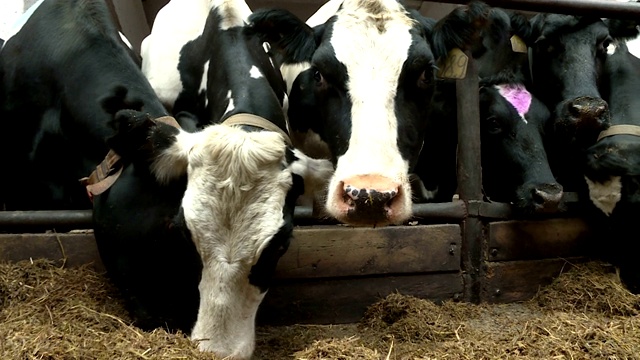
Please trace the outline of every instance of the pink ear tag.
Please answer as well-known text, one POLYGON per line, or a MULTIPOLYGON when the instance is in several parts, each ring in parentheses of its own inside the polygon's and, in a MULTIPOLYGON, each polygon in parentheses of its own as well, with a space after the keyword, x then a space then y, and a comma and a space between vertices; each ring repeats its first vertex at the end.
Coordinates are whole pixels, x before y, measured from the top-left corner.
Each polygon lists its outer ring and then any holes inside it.
POLYGON ((522 117, 525 122, 527 122, 524 116, 528 111, 531 104, 532 99, 532 95, 528 92, 524 86, 520 85, 495 85, 501 95, 517 110, 518 114, 522 117))

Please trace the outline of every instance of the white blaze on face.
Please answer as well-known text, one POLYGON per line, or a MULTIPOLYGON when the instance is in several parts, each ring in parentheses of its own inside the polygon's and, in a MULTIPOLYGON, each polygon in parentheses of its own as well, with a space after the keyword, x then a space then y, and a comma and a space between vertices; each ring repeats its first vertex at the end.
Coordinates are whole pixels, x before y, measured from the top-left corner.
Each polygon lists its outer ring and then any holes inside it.
POLYGON ((159 157, 153 167, 156 177, 163 179, 163 171, 178 167, 187 168, 188 184, 182 203, 186 223, 203 264, 202 278, 199 285, 200 301, 197 319, 190 337, 199 343, 199 348, 224 357, 229 356, 234 359, 249 359, 254 348, 255 317, 258 307, 264 296, 257 287, 249 283, 249 274, 252 266, 256 264, 262 252, 283 224, 283 209, 286 195, 292 185, 292 170, 286 166, 284 138, 275 132, 246 132, 239 128, 222 125, 212 125, 197 133, 181 132, 177 137, 177 141, 159 157))
POLYGON ((253 65, 250 70, 250 77, 256 79, 262 78, 263 76, 261 72, 258 68, 257 66, 253 65))
POLYGON ((206 92, 208 81, 208 74, 210 62, 211 61, 207 60, 204 65, 203 68, 202 78, 198 92, 198 94, 205 93, 204 100, 205 98, 205 106, 209 105, 208 104, 208 96, 206 96, 206 92))
MULTIPOLYGON (((395 97, 402 66, 407 57, 412 40, 409 30, 415 25, 396 1, 380 1, 375 6, 372 0, 369 6, 385 7, 386 11, 374 16, 363 10, 359 1, 345 1, 334 25, 331 41, 337 60, 346 66, 348 78, 347 88, 352 105, 351 114, 351 135, 347 152, 338 159, 336 171, 329 188, 329 199, 336 198, 336 191, 341 191, 339 183, 345 178, 361 175, 373 175, 388 178, 400 185, 406 196, 404 207, 410 211, 411 202, 410 189, 408 178, 408 162, 403 159, 397 144, 398 128, 398 120, 395 113, 395 97)), ((340 211, 329 202, 326 207, 330 213, 340 211)))
POLYGON ((585 178, 588 185, 590 198, 594 205, 608 216, 612 213, 615 207, 621 198, 622 185, 620 176, 612 176, 609 180, 602 183, 593 181, 586 177, 585 178))
POLYGON ((226 99, 228 100, 228 104, 226 110, 225 109, 225 114, 226 114, 234 110, 235 106, 234 101, 232 96, 232 92, 230 89, 227 94, 226 99))

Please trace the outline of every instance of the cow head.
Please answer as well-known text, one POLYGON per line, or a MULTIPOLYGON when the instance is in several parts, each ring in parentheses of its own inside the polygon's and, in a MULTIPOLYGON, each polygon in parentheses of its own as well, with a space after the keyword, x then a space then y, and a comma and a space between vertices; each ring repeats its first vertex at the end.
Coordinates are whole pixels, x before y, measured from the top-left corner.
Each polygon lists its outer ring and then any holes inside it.
MULTIPOLYGON (((526 46, 524 42, 530 31, 527 18, 522 14, 492 7, 487 25, 471 51, 480 76, 479 100, 483 189, 486 197, 493 201, 513 203, 516 211, 528 214, 561 210, 562 187, 556 181, 550 169, 543 141, 544 128, 549 120, 549 110, 529 92, 529 71, 526 46)), ((456 177, 455 161, 457 140, 456 126, 457 122, 456 89, 452 80, 438 80, 437 90, 430 108, 430 117, 423 150, 415 171, 424 184, 419 201, 450 201, 455 191, 456 177)))
POLYGON ((421 147, 428 104, 433 94, 437 61, 440 54, 455 46, 466 48, 475 34, 475 26, 486 17, 486 5, 479 3, 459 10, 446 21, 436 24, 407 9, 398 2, 389 0, 348 0, 343 2, 334 15, 313 29, 285 10, 257 10, 250 18, 250 25, 264 34, 285 65, 302 64, 304 69, 294 80, 290 79, 289 119, 292 130, 316 132, 328 146, 336 169, 329 184, 325 205, 328 214, 346 224, 376 226, 402 223, 410 217, 412 199, 408 173, 415 163, 421 147))
POLYGON ((333 167, 328 160, 314 160, 288 148, 282 135, 277 132, 260 130, 251 126, 211 125, 194 134, 153 120, 143 113, 128 110, 119 112, 115 119, 118 134, 110 139, 110 146, 127 160, 144 165, 160 183, 168 183, 187 174, 187 185, 182 201, 180 215, 186 227, 185 231, 192 240, 202 261, 202 271, 199 287, 200 299, 197 317, 191 336, 203 351, 210 351, 221 357, 233 359, 249 359, 253 351, 256 312, 270 284, 278 259, 287 250, 293 229, 293 213, 296 199, 303 191, 304 179, 320 182, 331 174, 333 167))
POLYGON ((601 97, 599 87, 602 80, 602 69, 607 53, 607 48, 612 40, 607 25, 599 18, 595 18, 556 14, 538 14, 531 19, 532 69, 534 81, 534 92, 553 111, 554 123, 554 135, 572 147, 583 150, 595 141, 599 132, 608 127, 609 117, 608 105, 601 97))
POLYGON ((518 211, 529 213, 554 212, 562 208, 562 186, 557 183, 551 171, 544 146, 543 135, 545 126, 550 114, 546 107, 530 94, 522 83, 496 82, 498 83, 487 82, 481 87, 479 97, 481 130, 483 185, 486 195, 492 200, 513 203, 518 211))
MULTIPOLYGON (((615 210, 621 207, 633 212, 629 207, 636 207, 640 202, 640 190, 637 185, 640 174, 640 120, 637 115, 640 111, 640 104, 635 97, 640 88, 640 80, 638 76, 640 69, 640 59, 629 52, 626 40, 636 40, 639 31, 635 24, 629 24, 616 20, 608 20, 610 30, 615 39, 610 45, 606 62, 604 63, 602 94, 609 103, 611 115, 611 127, 599 134, 598 141, 587 150, 586 155, 585 177, 589 190, 589 195, 592 203, 606 215, 611 216, 615 210)), ((621 216, 619 211, 615 217, 621 216)))

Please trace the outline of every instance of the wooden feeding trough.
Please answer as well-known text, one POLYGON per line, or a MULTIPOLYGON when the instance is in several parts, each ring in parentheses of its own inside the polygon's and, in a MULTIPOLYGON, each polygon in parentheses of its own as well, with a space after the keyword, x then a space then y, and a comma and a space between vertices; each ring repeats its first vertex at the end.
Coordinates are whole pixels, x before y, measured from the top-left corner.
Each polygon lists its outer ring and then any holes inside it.
MULTIPOLYGON (((414 220, 411 225, 376 228, 355 228, 334 224, 322 224, 315 220, 308 208, 296 208, 295 239, 277 267, 276 282, 269 291, 259 313, 259 322, 271 324, 304 323, 345 323, 359 320, 367 306, 393 292, 436 300, 454 299, 473 302, 512 302, 529 298, 574 261, 580 261, 586 254, 586 244, 593 235, 592 229, 580 216, 579 209, 574 208, 560 216, 531 219, 514 219, 509 205, 483 201, 481 186, 480 148, 477 71, 471 61, 465 80, 457 80, 459 137, 458 160, 459 198, 449 203, 414 205, 414 220)), ((58 211, 6 212, 0 212, 0 261, 15 261, 33 258, 45 258, 64 261, 68 267, 92 262, 97 269, 102 268, 93 236, 90 211, 58 211), (89 229, 89 231, 69 231, 73 229, 89 229)), ((514 1, 486 1, 490 5, 522 10, 573 13, 598 11, 599 16, 622 16, 639 16, 637 6, 631 11, 621 3, 598 1, 581 2, 577 1, 518 0, 514 1)))

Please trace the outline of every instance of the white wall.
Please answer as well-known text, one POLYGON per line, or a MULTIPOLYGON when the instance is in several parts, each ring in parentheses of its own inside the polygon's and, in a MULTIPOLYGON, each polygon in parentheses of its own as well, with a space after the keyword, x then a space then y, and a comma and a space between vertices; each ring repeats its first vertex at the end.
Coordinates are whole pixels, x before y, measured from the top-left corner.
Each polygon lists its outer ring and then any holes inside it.
POLYGON ((24 0, 0 0, 0 39, 7 39, 7 34, 14 23, 24 11, 24 0))

